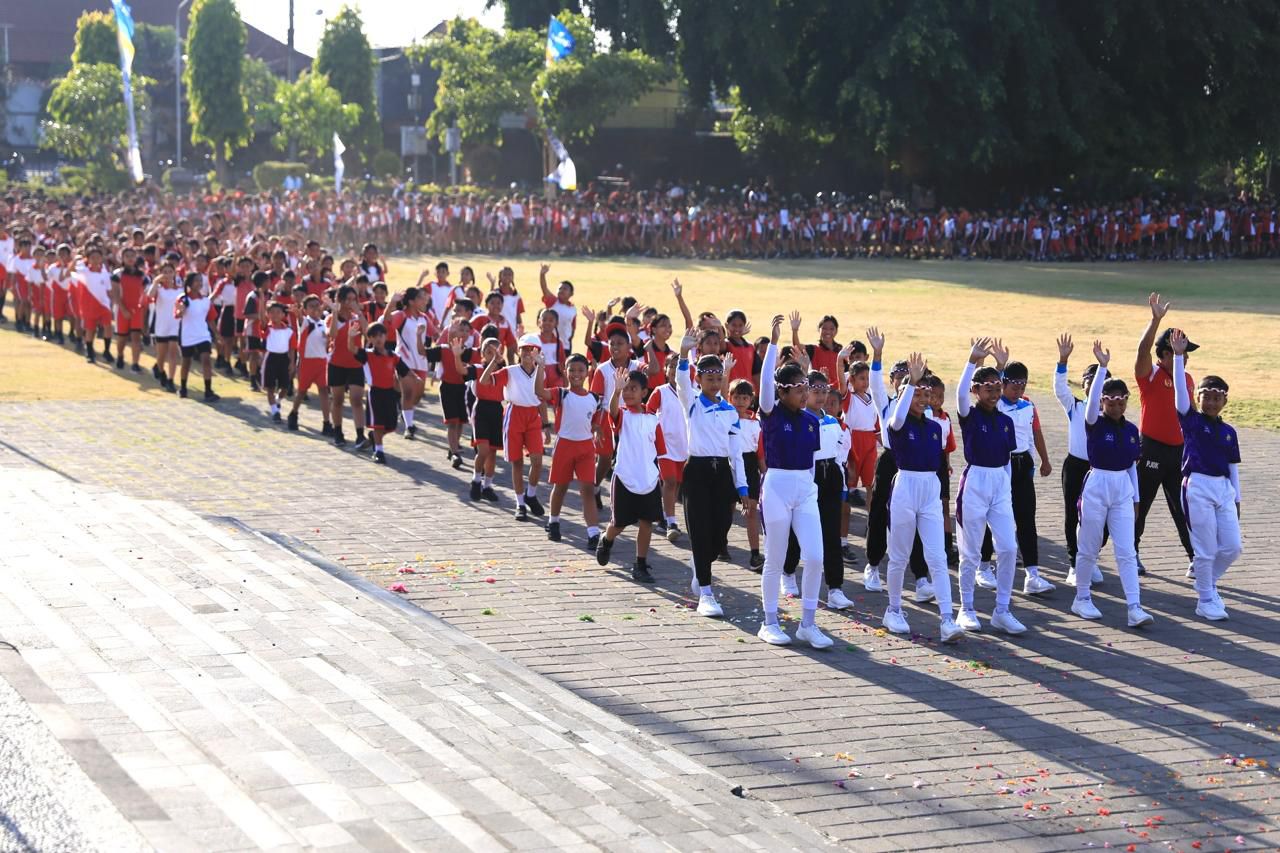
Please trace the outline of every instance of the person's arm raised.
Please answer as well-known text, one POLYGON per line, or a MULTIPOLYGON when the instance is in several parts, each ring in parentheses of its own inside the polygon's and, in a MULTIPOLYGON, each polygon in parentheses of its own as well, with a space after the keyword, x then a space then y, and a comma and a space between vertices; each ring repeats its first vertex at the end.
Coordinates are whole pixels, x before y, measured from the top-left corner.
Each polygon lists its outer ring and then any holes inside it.
POLYGON ((1148 302, 1151 314, 1151 318, 1138 345, 1135 361, 1135 379, 1144 380, 1150 376, 1153 365, 1151 351, 1155 340, 1159 325, 1171 306, 1171 302, 1161 302, 1160 294, 1154 292, 1149 295, 1148 302))

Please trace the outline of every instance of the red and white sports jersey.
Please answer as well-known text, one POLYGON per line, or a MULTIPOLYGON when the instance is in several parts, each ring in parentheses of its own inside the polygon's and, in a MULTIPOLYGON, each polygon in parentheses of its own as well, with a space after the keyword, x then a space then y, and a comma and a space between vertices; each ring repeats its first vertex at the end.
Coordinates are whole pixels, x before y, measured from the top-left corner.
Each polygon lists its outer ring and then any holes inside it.
POLYGON ((646 406, 648 412, 657 414, 662 427, 667 449, 662 458, 678 461, 685 461, 688 457, 688 422, 676 388, 672 387, 669 383, 665 383, 652 391, 646 406))
POLYGON ((578 394, 567 388, 560 388, 555 390, 552 401, 556 408, 556 432, 559 438, 565 440, 580 441, 592 439, 594 421, 599 411, 600 401, 596 395, 589 392, 578 394))
POLYGON ((873 398, 869 395, 864 399, 855 393, 851 392, 846 395, 844 402, 845 414, 845 423, 853 431, 877 431, 878 415, 873 398))
POLYGON ((620 409, 614 421, 614 428, 617 435, 614 475, 633 494, 648 494, 656 488, 660 479, 657 458, 666 451, 663 433, 657 416, 641 410, 620 409))
POLYGON ((438 281, 434 281, 429 284, 430 292, 430 310, 435 315, 438 322, 443 323, 455 299, 465 297, 465 291, 461 286, 453 285, 441 285, 438 281))
POLYGON ((544 297, 543 302, 546 307, 555 310, 557 318, 557 325, 561 341, 566 345, 566 349, 571 350, 574 331, 576 327, 577 309, 572 305, 562 302, 556 297, 544 297))
POLYGON ((507 294, 503 293, 503 304, 501 309, 501 313, 506 320, 509 326, 514 330, 519 324, 519 317, 525 311, 522 299, 517 292, 507 294))
POLYGON ((273 325, 267 328, 265 338, 265 345, 267 353, 284 354, 293 350, 295 345, 295 333, 292 327, 286 323, 283 327, 273 325))
MULTIPOLYGON (((613 395, 615 383, 615 367, 610 359, 596 368, 591 380, 590 391, 600 397, 603 406, 607 407, 613 395)), ((639 369, 643 368, 643 362, 639 360, 629 360, 628 369, 639 369)))
POLYGON ((78 271, 85 290, 89 293, 106 308, 111 308, 111 299, 110 295, 111 289, 110 271, 104 267, 95 271, 84 265, 78 271))
POLYGON ((392 313, 390 320, 391 330, 395 335, 395 350, 405 364, 412 370, 421 371, 428 371, 428 360, 425 355, 419 353, 419 344, 425 342, 427 334, 427 314, 412 315, 405 311, 392 313))
POLYGON ((315 358, 327 360, 328 352, 327 336, 328 330, 324 320, 312 320, 308 318, 303 320, 300 330, 301 341, 300 346, 302 358, 307 359, 315 358))
POLYGON ((506 366, 493 375, 495 382, 504 387, 504 399, 515 406, 538 407, 542 402, 535 393, 537 368, 531 373, 527 373, 520 364, 506 366))

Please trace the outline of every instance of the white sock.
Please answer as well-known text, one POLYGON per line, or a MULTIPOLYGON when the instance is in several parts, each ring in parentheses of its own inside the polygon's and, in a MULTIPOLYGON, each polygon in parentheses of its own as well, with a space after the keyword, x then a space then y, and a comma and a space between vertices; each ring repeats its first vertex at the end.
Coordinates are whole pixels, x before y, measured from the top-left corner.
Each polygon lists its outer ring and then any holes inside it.
POLYGON ((478 471, 473 472, 473 478, 472 482, 476 483, 480 483, 483 479, 482 474, 478 471))
POLYGON ((668 515, 665 517, 668 525, 677 525, 678 523, 677 517, 673 515, 668 515))
POLYGON ((383 452, 383 445, 381 444, 375 444, 375 452, 379 452, 379 453, 383 452))
POLYGON ((597 526, 589 526, 587 529, 587 533, 588 537, 600 535, 602 529, 597 526))
POLYGON ((707 596, 714 597, 712 588, 709 584, 704 586, 701 586, 700 591, 701 596, 707 596))
POLYGON ((551 515, 548 519, 549 523, 560 523, 560 516, 556 515, 551 515))
POLYGON ((272 404, 270 407, 270 411, 272 415, 279 413, 281 407, 277 404, 272 404))
POLYGON ((406 427, 412 427, 414 424, 414 410, 406 409, 402 411, 403 419, 406 427))
POLYGON ((530 497, 537 497, 537 489, 536 485, 527 485, 524 492, 525 496, 530 497))
POLYGON ((483 486, 486 488, 492 488, 493 484, 493 478, 490 474, 483 477, 483 486))

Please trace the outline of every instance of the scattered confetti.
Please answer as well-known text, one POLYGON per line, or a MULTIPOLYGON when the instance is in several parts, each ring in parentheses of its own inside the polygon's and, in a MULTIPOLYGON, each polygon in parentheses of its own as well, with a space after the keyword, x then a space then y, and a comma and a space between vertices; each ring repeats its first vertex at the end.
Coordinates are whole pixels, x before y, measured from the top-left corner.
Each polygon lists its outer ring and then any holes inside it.
POLYGON ((402 583, 395 583, 388 587, 389 591, 397 593, 407 593, 408 591, 406 586, 402 583))
POLYGON ((583 614, 578 617, 578 621, 583 622, 594 622, 594 617, 587 614, 583 614))

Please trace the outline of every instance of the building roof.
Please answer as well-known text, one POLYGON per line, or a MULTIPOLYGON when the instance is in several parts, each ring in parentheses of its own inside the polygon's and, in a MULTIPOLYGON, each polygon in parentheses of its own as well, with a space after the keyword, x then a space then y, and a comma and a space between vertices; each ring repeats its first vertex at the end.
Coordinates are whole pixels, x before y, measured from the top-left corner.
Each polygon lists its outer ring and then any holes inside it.
MULTIPOLYGON (((82 0, 5 0, 0 11, 0 25, 8 25, 8 43, 11 63, 34 65, 68 63, 73 49, 76 22, 87 6, 95 6, 105 11, 110 10, 110 3, 104 0, 89 4, 82 0)), ((284 74, 287 65, 288 49, 284 43, 247 24, 246 53, 264 60, 278 73, 284 74)), ((172 26, 179 0, 130 0, 135 21, 172 26)), ((295 73, 310 65, 311 58, 294 49, 293 54, 295 73)))

